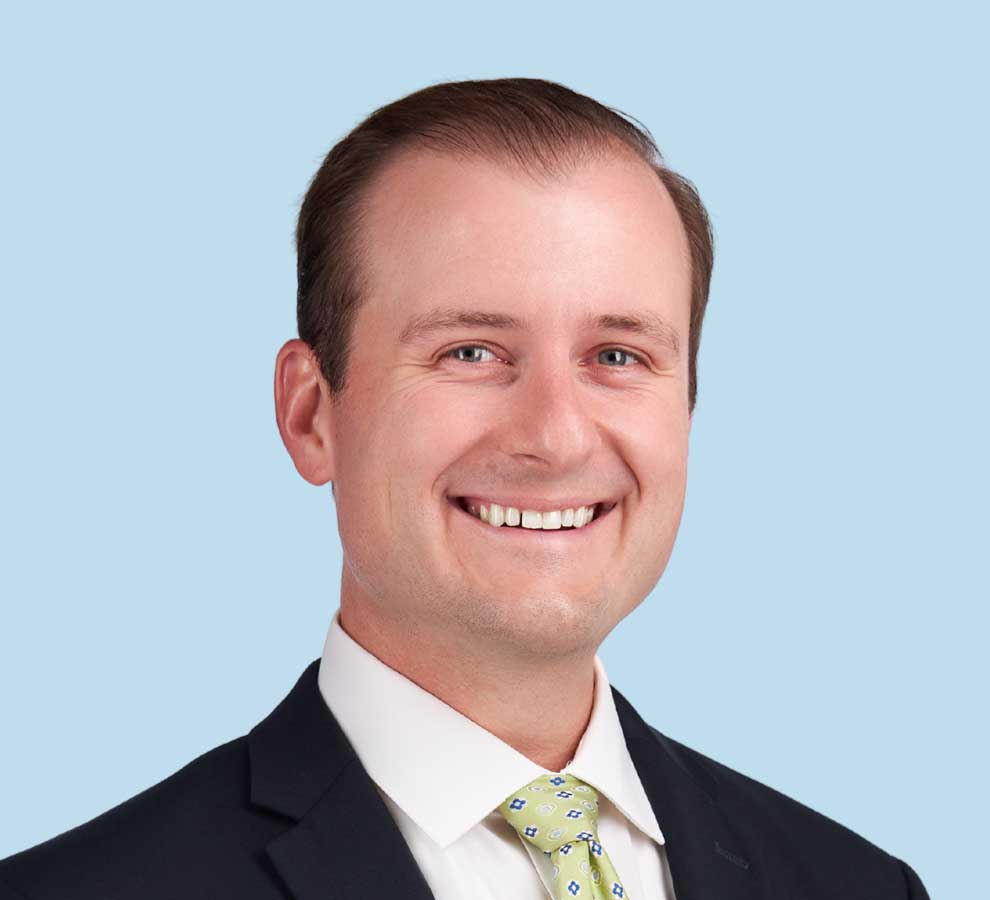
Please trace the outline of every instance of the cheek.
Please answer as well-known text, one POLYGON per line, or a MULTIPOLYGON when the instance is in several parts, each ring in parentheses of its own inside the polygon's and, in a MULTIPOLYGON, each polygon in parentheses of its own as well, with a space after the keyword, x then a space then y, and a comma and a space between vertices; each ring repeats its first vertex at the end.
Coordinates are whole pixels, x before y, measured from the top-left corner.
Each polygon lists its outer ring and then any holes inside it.
POLYGON ((676 428, 657 429, 650 435, 650 440, 637 442, 635 452, 629 458, 638 487, 639 496, 648 529, 657 535, 664 534, 679 521, 685 500, 687 476, 688 450, 686 431, 676 428))
POLYGON ((631 409, 622 422, 622 440, 628 446, 638 468, 653 478, 676 478, 682 475, 686 469, 689 429, 688 416, 672 403, 666 404, 662 400, 657 404, 645 404, 636 409, 631 409))
POLYGON ((448 510, 439 504, 443 476, 479 437, 484 418, 480 405, 463 393, 416 379, 390 378, 388 372, 373 372, 355 366, 351 392, 334 412, 334 431, 337 492, 337 518, 342 540, 350 545, 352 555, 360 555, 364 546, 380 547, 394 540, 395 531, 434 533, 448 510))
POLYGON ((374 493, 382 516, 405 528, 418 528, 428 535, 442 525, 442 517, 448 514, 443 496, 447 482, 445 477, 484 435, 485 417, 479 402, 468 402, 466 396, 434 386, 430 390, 406 392, 401 399, 375 415, 375 424, 366 428, 362 446, 354 447, 358 465, 366 474, 366 487, 374 493))
POLYGON ((658 454, 659 480, 668 496, 668 503, 680 506, 683 502, 686 488, 688 453, 686 437, 678 437, 669 440, 661 449, 658 454))

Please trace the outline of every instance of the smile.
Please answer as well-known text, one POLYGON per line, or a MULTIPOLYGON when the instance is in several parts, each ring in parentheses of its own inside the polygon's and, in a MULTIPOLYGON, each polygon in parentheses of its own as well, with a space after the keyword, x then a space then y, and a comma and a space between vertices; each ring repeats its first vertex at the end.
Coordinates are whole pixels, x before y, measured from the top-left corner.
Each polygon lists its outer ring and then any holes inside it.
POLYGON ((480 525, 503 532, 535 532, 545 535, 549 532, 572 534, 586 531, 606 516, 617 504, 613 500, 567 508, 541 511, 512 507, 468 497, 448 497, 449 502, 457 509, 466 514, 480 525))

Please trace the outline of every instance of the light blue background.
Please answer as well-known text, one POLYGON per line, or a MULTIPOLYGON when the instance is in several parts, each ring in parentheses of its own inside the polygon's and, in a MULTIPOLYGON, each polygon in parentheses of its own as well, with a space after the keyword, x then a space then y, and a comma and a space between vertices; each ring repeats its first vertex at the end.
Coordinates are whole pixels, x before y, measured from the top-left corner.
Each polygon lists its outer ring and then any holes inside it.
POLYGON ((329 488, 314 489, 296 474, 275 430, 272 391, 274 353, 294 332, 293 222, 306 185, 328 148, 375 107, 435 81, 515 75, 552 78, 627 112, 651 128, 669 163, 696 183, 715 223, 718 254, 701 352, 686 512, 671 563, 652 596, 606 640, 601 653, 613 683, 662 731, 838 820, 916 867, 935 899, 983 894, 987 793, 986 538, 986 243, 985 24, 975 6, 956 4, 618 4, 610 10, 559 3, 359 5, 359 12, 330 5, 26 4, 7 14, 2 47, 4 110, 0 355, 3 389, 0 677, 4 731, 0 747, 0 857, 85 821, 167 776, 203 751, 245 732, 274 706, 320 649, 339 593, 340 550, 329 488))

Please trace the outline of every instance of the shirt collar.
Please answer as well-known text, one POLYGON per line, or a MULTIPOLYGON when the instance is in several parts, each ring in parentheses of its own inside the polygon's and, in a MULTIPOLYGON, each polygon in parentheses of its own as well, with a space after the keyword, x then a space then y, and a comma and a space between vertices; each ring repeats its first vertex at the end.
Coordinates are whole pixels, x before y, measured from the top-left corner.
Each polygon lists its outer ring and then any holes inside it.
MULTIPOLYGON (((509 794, 548 771, 371 654, 349 636, 339 624, 339 609, 331 621, 319 669, 318 684, 322 695, 372 780, 442 848, 451 844, 500 805, 509 794), (436 801, 436 777, 424 777, 424 773, 441 773, 444 780, 457 785, 441 805, 436 801)), ((604 667, 595 655, 595 700, 590 720, 572 761, 562 770, 592 785, 638 828, 660 845, 665 841, 627 749, 604 667)))

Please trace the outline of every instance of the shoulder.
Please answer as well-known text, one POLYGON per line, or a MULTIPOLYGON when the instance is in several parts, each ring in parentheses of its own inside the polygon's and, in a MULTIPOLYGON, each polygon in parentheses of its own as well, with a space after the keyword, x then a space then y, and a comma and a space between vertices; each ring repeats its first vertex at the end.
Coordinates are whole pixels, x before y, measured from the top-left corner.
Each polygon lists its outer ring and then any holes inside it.
MULTIPOLYGON (((0 900, 67 898, 111 900, 126 897, 156 898, 237 896, 238 882, 257 877, 244 863, 246 852, 264 843, 277 833, 270 814, 253 810, 249 801, 249 775, 246 738, 242 736, 208 751, 166 779, 87 822, 35 846, 0 861, 0 900)), ((244 883, 244 896, 258 894, 255 886, 244 883)))
POLYGON ((675 761, 701 783, 723 811, 748 837, 752 845, 758 849, 764 874, 774 873, 782 887, 802 885, 809 895, 818 896, 816 889, 838 890, 850 895, 907 897, 913 900, 928 900, 928 896, 917 875, 910 866, 844 825, 769 786, 731 768, 647 726, 675 761))

